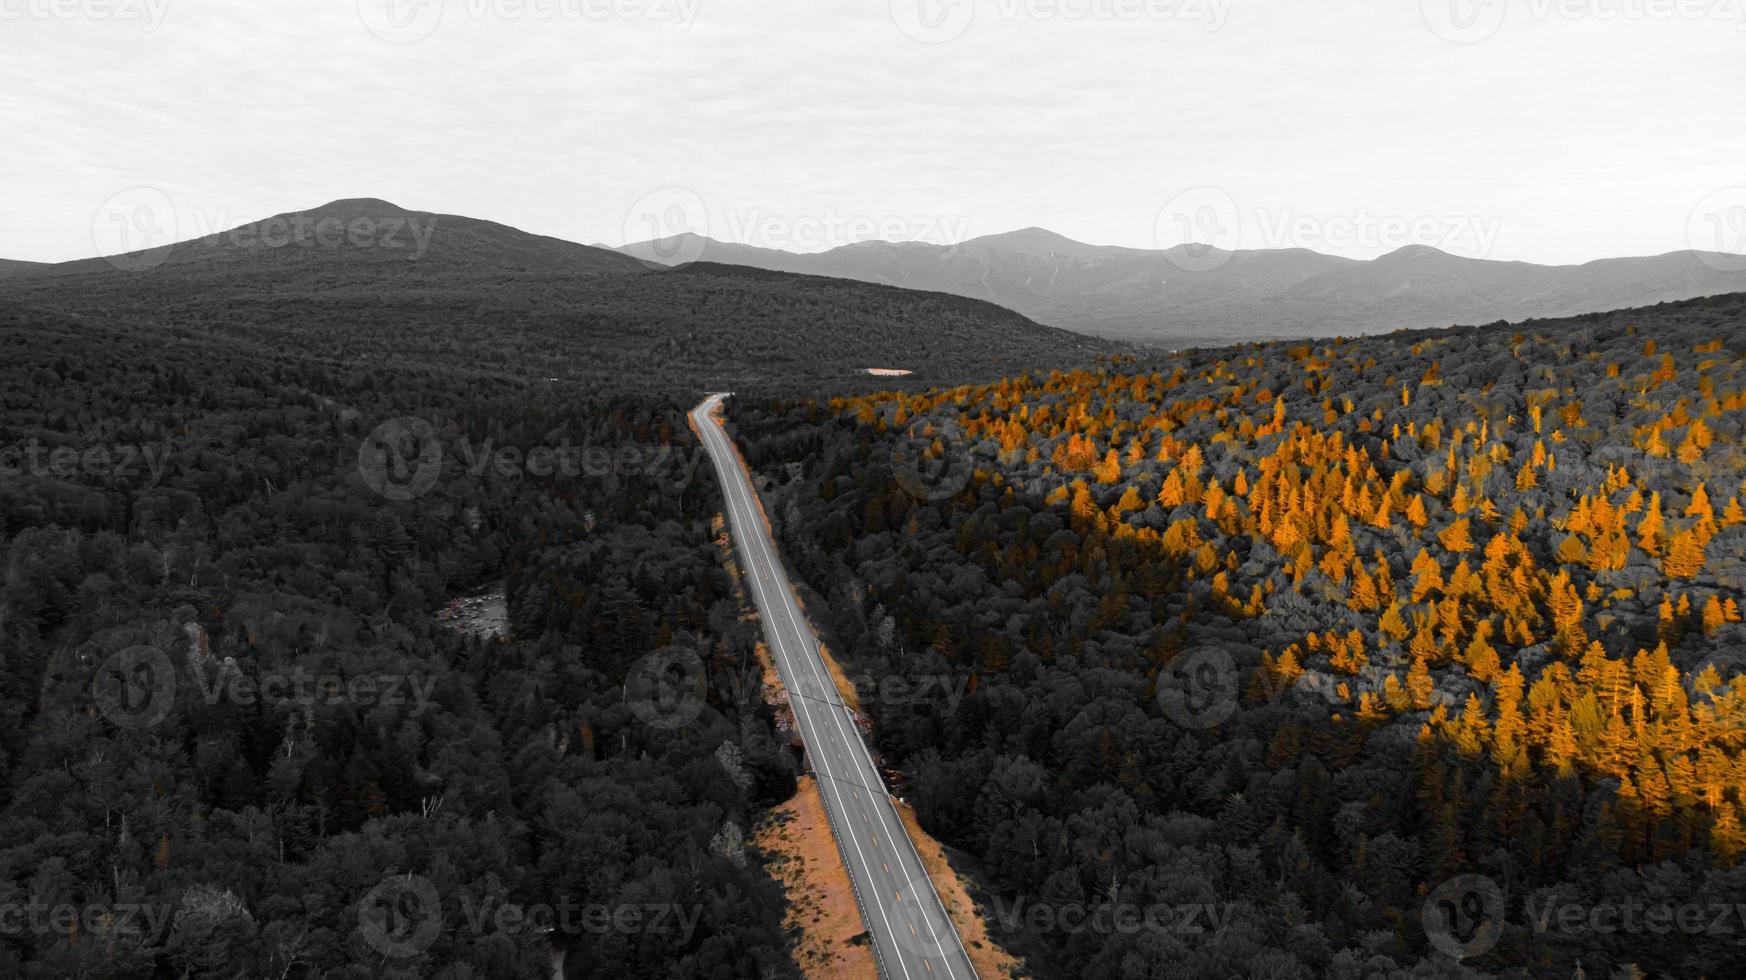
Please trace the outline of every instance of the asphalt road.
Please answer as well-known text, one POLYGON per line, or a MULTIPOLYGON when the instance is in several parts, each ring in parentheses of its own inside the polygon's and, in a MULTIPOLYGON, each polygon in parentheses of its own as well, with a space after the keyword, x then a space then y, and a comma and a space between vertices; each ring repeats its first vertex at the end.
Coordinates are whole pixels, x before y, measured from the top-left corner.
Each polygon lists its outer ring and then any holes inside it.
POLYGON ((725 395, 712 395, 693 410, 692 417, 710 455, 722 487, 737 553, 750 581, 769 646, 790 699, 844 864, 849 874, 882 976, 904 980, 971 980, 976 974, 905 829, 868 751, 825 670, 816 637, 800 611, 738 455, 713 413, 725 395))

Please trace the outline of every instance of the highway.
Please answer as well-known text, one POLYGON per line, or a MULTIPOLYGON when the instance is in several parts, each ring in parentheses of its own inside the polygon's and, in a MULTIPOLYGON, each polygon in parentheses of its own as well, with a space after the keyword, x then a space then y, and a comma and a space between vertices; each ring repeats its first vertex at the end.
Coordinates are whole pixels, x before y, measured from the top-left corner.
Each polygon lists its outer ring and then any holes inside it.
POLYGON ((882 977, 904 980, 973 980, 975 974, 965 950, 904 828, 870 754, 823 666, 817 638, 801 613, 740 458, 714 413, 726 395, 714 394, 693 409, 692 420, 712 460, 722 488, 736 553, 750 583, 768 643, 789 697, 842 859, 849 875, 882 977))

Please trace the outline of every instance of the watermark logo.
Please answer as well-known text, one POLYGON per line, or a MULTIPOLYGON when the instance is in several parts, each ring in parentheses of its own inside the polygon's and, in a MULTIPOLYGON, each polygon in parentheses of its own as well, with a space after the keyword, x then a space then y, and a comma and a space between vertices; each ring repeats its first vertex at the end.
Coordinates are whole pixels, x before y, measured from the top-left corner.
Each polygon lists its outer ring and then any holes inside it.
POLYGON ((649 935, 665 937, 675 948, 689 945, 703 914, 703 906, 668 903, 582 903, 566 895, 551 903, 541 902, 526 904, 506 902, 493 896, 478 898, 464 892, 459 899, 461 919, 457 926, 471 935, 481 937, 493 934, 578 937, 585 935, 649 935))
POLYGON ((28 935, 43 937, 53 936, 63 938, 79 934, 110 937, 125 937, 146 946, 158 945, 167 934, 176 913, 173 905, 120 902, 114 903, 50 903, 33 894, 28 901, 0 904, 0 936, 17 937, 28 935))
POLYGON ((95 252, 116 269, 126 272, 147 272, 167 263, 179 249, 225 244, 247 250, 276 250, 291 247, 335 250, 345 247, 401 252, 414 261, 423 257, 433 240, 439 218, 386 210, 380 214, 356 214, 345 217, 304 213, 274 216, 260 221, 242 222, 227 208, 181 207, 163 190, 142 185, 113 194, 93 214, 91 230, 95 252))
POLYGON ((1230 903, 1158 903, 1140 904, 1119 902, 1065 903, 1032 902, 1021 894, 1010 904, 998 895, 994 900, 995 916, 1003 931, 1013 932, 1024 929, 1034 933, 1126 935, 1148 932, 1184 936, 1204 935, 1219 932, 1231 921, 1236 909, 1230 903))
POLYGON ((175 204, 168 194, 155 187, 137 186, 116 193, 102 203, 92 217, 91 231, 94 248, 112 267, 125 272, 142 272, 157 268, 170 258, 172 245, 178 240, 178 219, 175 204))
POLYGON ((1513 6, 1510 0, 1421 0, 1421 9, 1425 22, 1438 37, 1455 44, 1474 44, 1493 38, 1513 19, 1544 23, 1556 20, 1570 22, 1583 20, 1636 23, 1684 21, 1733 21, 1738 29, 1746 29, 1746 4, 1739 0, 1515 0, 1513 6))
POLYGON ((638 199, 626 212, 623 227, 623 239, 628 244, 647 243, 654 250, 653 259, 667 265, 682 265, 701 259, 709 236, 710 223, 708 209, 701 196, 689 188, 670 186, 652 191, 638 199))
POLYGON ((388 877, 365 895, 358 908, 360 934, 368 945, 383 956, 393 959, 411 958, 427 952, 441 933, 443 916, 440 898, 436 886, 426 877, 409 875, 388 877))
POLYGON ((269 671, 257 677, 246 673, 229 659, 179 669, 170 656, 156 647, 141 645, 126 648, 106 658, 94 674, 91 687, 93 699, 101 715, 119 727, 138 731, 162 723, 175 705, 182 682, 181 670, 188 670, 200 701, 210 707, 223 701, 243 707, 312 707, 346 703, 362 707, 410 705, 410 717, 420 717, 434 702, 437 678, 427 675, 391 673, 354 675, 316 674, 298 666, 288 671, 269 671))
POLYGON ((98 669, 92 683, 92 694, 100 714, 118 727, 131 730, 141 730, 155 726, 167 718, 175 703, 177 679, 173 663, 164 652, 152 646, 138 645, 125 648, 106 658, 98 669))
POLYGON ((1413 246, 1426 246, 1478 258, 1487 257, 1495 248, 1502 226, 1501 217, 1472 215, 1416 215, 1381 213, 1362 208, 1347 213, 1308 213, 1290 207, 1243 210, 1229 191, 1205 185, 1178 193, 1159 210, 1154 227, 1157 243, 1171 263, 1186 272, 1208 272, 1224 266, 1238 249, 1304 249, 1332 253, 1359 251, 1381 254, 1413 246))
POLYGON ((358 0, 357 7, 359 18, 369 32, 381 40, 395 44, 409 44, 423 40, 432 34, 441 24, 445 5, 443 0, 358 0))
POLYGON ((1686 233, 1688 243, 1702 263, 1719 272, 1734 273, 1746 271, 1746 186, 1732 186, 1715 191, 1697 204, 1688 217, 1686 233))
MULTIPOLYGON (((295 246, 306 249, 313 247, 335 250, 348 245, 354 248, 406 252, 410 260, 421 259, 432 242, 439 218, 433 215, 427 222, 412 214, 361 215, 345 218, 332 215, 320 217, 305 213, 270 218, 260 222, 232 227, 221 236, 240 248, 274 250, 295 246)), ((205 220, 201 224, 216 226, 219 221, 205 220)), ((228 225, 228 215, 221 212, 221 222, 228 225)), ((204 213, 196 212, 197 219, 204 213)))
POLYGON ((816 252, 868 241, 904 242, 923 241, 956 246, 970 237, 971 220, 959 215, 909 215, 853 213, 830 208, 818 214, 776 215, 754 209, 730 210, 725 214, 726 231, 731 241, 756 247, 795 252, 816 252))
POLYGON ((1198 647, 1180 654, 1160 672, 1157 683, 1157 699, 1164 717, 1181 727, 1194 730, 1210 729, 1228 720, 1237 709, 1239 689, 1238 671, 1232 657, 1223 650, 1210 647, 1198 647))
POLYGON ((891 18, 900 31, 911 39, 922 43, 937 44, 955 40, 968 30, 975 17, 974 0, 890 0, 891 18))
POLYGON ((639 247, 636 254, 672 267, 707 259, 713 229, 720 229, 722 240, 739 245, 797 253, 814 253, 869 241, 900 242, 924 241, 954 247, 969 238, 972 220, 959 214, 902 214, 844 211, 829 207, 821 212, 776 213, 753 207, 712 211, 700 195, 687 187, 663 187, 642 196, 626 211, 622 232, 625 244, 639 247))
MULTIPOLYGON (((987 0, 982 11, 1002 21, 1118 22, 1130 23, 1144 20, 1198 22, 1211 32, 1221 29, 1227 18, 1233 0, 987 0)), ((890 0, 890 16, 900 32, 919 43, 936 44, 950 42, 964 35, 975 23, 977 11, 976 0, 890 0)))
POLYGON ((358 0, 357 13, 365 28, 378 39, 393 44, 410 44, 425 40, 440 28, 449 9, 475 23, 529 20, 542 23, 571 22, 643 21, 670 24, 675 32, 685 32, 695 23, 702 0, 358 0))
POLYGON ((1239 246, 1242 231, 1241 218, 1235 199, 1220 187, 1202 186, 1184 190, 1173 197, 1159 210, 1154 227, 1157 242, 1173 265, 1187 272, 1209 272, 1221 267, 1229 261, 1231 252, 1239 246))
MULTIPOLYGON (((554 445, 537 445, 530 448, 497 445, 492 438, 476 444, 463 436, 454 450, 462 472, 475 479, 635 478, 670 479, 678 489, 691 485, 708 456, 700 444, 687 450, 671 444, 574 445, 565 439, 554 445)), ((430 493, 445 470, 446 453, 432 422, 407 416, 382 423, 359 445, 359 472, 366 486, 380 495, 397 502, 409 501, 430 493)))
POLYGON ((677 729, 694 721, 702 713, 707 693, 707 674, 701 658, 691 649, 669 645, 646 655, 632 665, 626 676, 624 699, 634 715, 647 724, 660 729, 677 729))
POLYGON ((944 959, 956 949, 955 935, 944 919, 943 913, 931 892, 911 881, 906 884, 894 903, 887 905, 885 914, 899 943, 911 954, 926 959, 944 959))
POLYGON ((1437 950, 1458 960, 1481 956, 1495 947, 1501 936, 1505 912, 1504 896, 1500 887, 1487 875, 1463 874, 1444 882, 1428 894, 1421 909, 1421 922, 1428 939, 1437 950))
POLYGON ((576 446, 563 439, 558 445, 536 446, 525 451, 515 446, 496 446, 492 439, 476 445, 463 438, 459 450, 467 473, 475 478, 490 475, 505 479, 570 477, 653 477, 665 469, 673 470, 675 487, 688 487, 707 458, 707 451, 699 444, 687 451, 678 449, 672 444, 647 445, 628 443, 611 446, 588 445, 576 446))
MULTIPOLYGON (((954 714, 968 693, 970 678, 966 675, 934 674, 873 676, 868 673, 846 678, 856 700, 864 711, 877 705, 892 709, 912 708, 919 711, 925 708, 943 714, 954 714)), ((836 704, 841 702, 839 691, 831 680, 811 673, 783 682, 789 697, 836 704)), ((750 703, 753 680, 743 681, 730 676, 729 683, 734 689, 728 693, 738 703, 750 703)))
POLYGON ((1421 11, 1426 23, 1436 35, 1452 43, 1469 44, 1481 42, 1493 36, 1502 28, 1507 14, 1505 0, 1421 0, 1421 11))
POLYGON ((146 32, 153 32, 162 25, 170 0, 0 0, 0 22, 27 20, 71 20, 133 22, 143 24, 146 32))
POLYGON ((143 487, 157 487, 160 483, 172 451, 170 446, 133 445, 91 446, 81 450, 70 446, 46 447, 34 438, 24 444, 0 448, 0 475, 70 480, 79 476, 108 480, 135 481, 144 476, 143 487))
POLYGON ((894 479, 903 490, 917 500, 934 501, 949 499, 965 489, 971 477, 972 467, 968 452, 969 442, 966 432, 956 419, 943 415, 926 415, 911 420, 892 445, 890 458, 894 479))
MULTIPOLYGON (((1720 939, 1733 948, 1742 944, 1738 937, 1746 934, 1746 903, 1723 901, 1652 901, 1630 895, 1616 900, 1578 901, 1559 896, 1564 888, 1548 888, 1523 899, 1520 908, 1522 926, 1538 936, 1556 935, 1579 940, 1610 936, 1674 935, 1720 939)), ((1456 959, 1472 959, 1493 950, 1498 943, 1509 911, 1504 894, 1494 879, 1480 874, 1462 874, 1443 883, 1428 894, 1420 916, 1427 936, 1436 949, 1456 959)))
POLYGON ((422 496, 433 488, 441 474, 443 463, 442 447, 434 426, 424 418, 402 417, 382 422, 367 436, 360 447, 358 458, 359 471, 366 486, 391 501, 406 502, 422 496))

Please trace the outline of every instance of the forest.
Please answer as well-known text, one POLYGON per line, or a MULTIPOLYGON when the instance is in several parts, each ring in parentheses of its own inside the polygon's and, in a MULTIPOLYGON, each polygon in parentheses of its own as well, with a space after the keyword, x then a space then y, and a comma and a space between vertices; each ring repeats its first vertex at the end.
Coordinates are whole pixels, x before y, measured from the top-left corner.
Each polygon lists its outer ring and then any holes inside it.
POLYGON ((949 678, 969 693, 871 703, 877 746, 927 830, 956 850, 1003 942, 1039 975, 1139 978, 1728 977, 1746 976, 1746 865, 1746 626, 1740 621, 1746 565, 1746 297, 1733 296, 1562 320, 1188 351, 929 391, 736 402, 731 420, 748 458, 772 485, 766 504, 786 557, 819 597, 810 604, 849 670, 882 679, 949 678))
MULTIPOLYGON (((218 251, 204 263, 174 264, 128 275, 96 262, 97 272, 54 267, 35 275, 0 279, 0 299, 79 322, 126 323, 234 340, 333 361, 392 369, 413 363, 437 372, 457 366, 525 378, 692 392, 826 390, 839 393, 989 380, 1034 367, 1068 367, 1128 348, 1033 322, 1022 315, 980 300, 865 283, 701 263, 663 272, 598 274, 498 268, 477 254, 460 263, 425 260, 387 264, 368 250, 348 249, 298 265, 241 261, 218 251), (900 368, 915 373, 899 381, 865 376, 867 368, 900 368)), ((440 223, 434 241, 443 246, 454 232, 440 223)))
POLYGON ((1201 978, 1732 977, 1746 970, 1742 603, 1746 553, 1742 296, 1566 320, 1154 354, 1090 352, 980 304, 772 274, 698 269, 695 322, 732 324, 689 354, 655 327, 675 308, 640 274, 585 285, 602 316, 489 314, 476 297, 379 294, 381 317, 264 293, 247 317, 194 290, 147 278, 133 298, 25 281, 0 316, 0 976, 164 978, 531 977, 695 977, 796 975, 784 894, 747 841, 764 814, 793 795, 800 762, 783 716, 746 690, 758 635, 724 555, 719 492, 683 417, 708 382, 747 381, 728 414, 810 611, 855 679, 886 771, 972 885, 995 937, 1039 977, 1201 978), (846 371, 887 340, 914 343, 934 328, 940 349, 925 374, 895 391, 846 371), (847 299, 841 288, 892 296, 838 344, 785 333, 847 299), (506 596, 504 635, 452 630, 437 611, 483 588, 506 596), (647 683, 695 664, 698 699, 678 715, 647 683), (756 336, 786 337, 791 380, 762 374, 756 336), (685 358, 726 366, 700 378, 685 358))
POLYGON ((0 307, 0 913, 0 976, 36 978, 523 978, 549 975, 556 954, 570 977, 792 976, 781 891, 744 844, 763 811, 792 794, 796 767, 762 701, 726 698, 718 684, 685 725, 651 723, 626 694, 626 677, 652 649, 689 649, 711 672, 745 671, 754 641, 718 549, 719 492, 707 465, 575 466, 548 474, 471 463, 484 445, 532 459, 540 447, 584 446, 653 462, 689 453, 688 394, 651 387, 631 394, 506 376, 452 358, 440 367, 346 363, 212 333, 0 307), (385 420, 422 419, 436 438, 440 472, 415 492, 384 493, 361 458, 385 420), (502 581, 513 625, 503 638, 462 635, 433 616, 455 594, 502 581))

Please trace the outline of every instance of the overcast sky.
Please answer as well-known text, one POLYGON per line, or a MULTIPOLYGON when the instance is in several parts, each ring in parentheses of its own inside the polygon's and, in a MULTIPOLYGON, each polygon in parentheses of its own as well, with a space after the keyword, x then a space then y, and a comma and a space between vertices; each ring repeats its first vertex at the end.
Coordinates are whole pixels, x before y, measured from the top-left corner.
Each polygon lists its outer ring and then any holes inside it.
POLYGON ((616 244, 689 228, 723 239, 810 251, 865 237, 950 241, 1038 224, 1084 242, 1153 248, 1193 239, 1230 247, 1304 246, 1363 259, 1414 242, 1473 256, 1561 263, 1698 246, 1746 252, 1746 0, 1510 0, 974 0, 637 0, 0 0, 0 258, 62 260, 118 250, 116 217, 150 206, 179 239, 340 198, 381 197, 404 207, 487 218, 571 240, 616 244))

